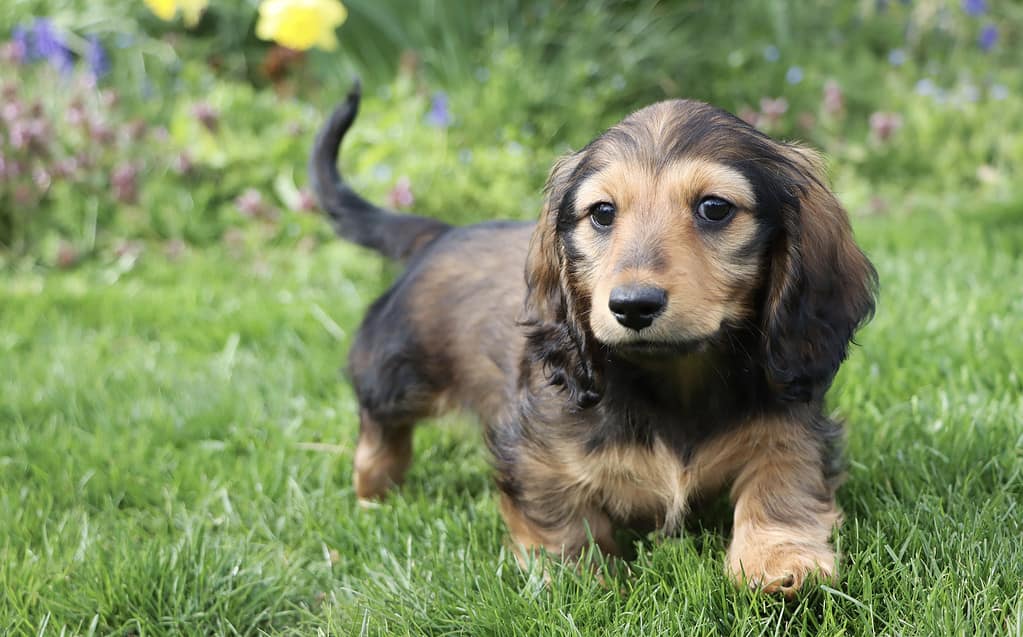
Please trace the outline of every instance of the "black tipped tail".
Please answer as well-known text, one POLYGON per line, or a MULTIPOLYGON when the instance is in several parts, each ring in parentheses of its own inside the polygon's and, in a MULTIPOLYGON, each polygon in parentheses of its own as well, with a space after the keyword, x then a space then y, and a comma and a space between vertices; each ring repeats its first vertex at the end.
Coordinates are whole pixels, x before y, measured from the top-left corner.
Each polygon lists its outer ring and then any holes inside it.
POLYGON ((438 220, 388 211, 367 201, 344 183, 337 167, 338 151, 343 138, 357 116, 361 94, 361 85, 357 79, 345 101, 337 107, 317 135, 310 159, 309 172, 313 189, 322 208, 328 215, 336 231, 340 236, 360 245, 373 249, 391 259, 406 260, 419 249, 450 226, 438 220))

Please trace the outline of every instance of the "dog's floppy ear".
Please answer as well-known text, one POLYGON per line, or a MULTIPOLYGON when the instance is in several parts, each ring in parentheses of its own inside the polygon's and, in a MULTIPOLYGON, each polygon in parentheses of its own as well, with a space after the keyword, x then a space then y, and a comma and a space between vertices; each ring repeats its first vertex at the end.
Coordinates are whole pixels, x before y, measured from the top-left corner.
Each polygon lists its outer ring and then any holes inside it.
POLYGON ((816 152, 794 145, 786 145, 784 155, 794 173, 789 181, 790 204, 783 206, 782 230, 773 251, 765 305, 763 333, 769 379, 785 400, 808 401, 823 398, 845 356, 854 332, 874 311, 877 273, 855 242, 846 211, 825 184, 824 162, 816 152))
POLYGON ((581 318, 588 310, 589 299, 581 297, 574 289, 565 254, 565 247, 559 234, 559 215, 571 188, 571 184, 581 160, 581 152, 560 157, 553 166, 546 185, 543 209, 529 246, 525 274, 527 289, 522 323, 527 327, 528 346, 533 360, 540 364, 551 383, 563 387, 575 403, 584 408, 594 405, 600 400, 599 375, 591 354, 590 336, 581 318))

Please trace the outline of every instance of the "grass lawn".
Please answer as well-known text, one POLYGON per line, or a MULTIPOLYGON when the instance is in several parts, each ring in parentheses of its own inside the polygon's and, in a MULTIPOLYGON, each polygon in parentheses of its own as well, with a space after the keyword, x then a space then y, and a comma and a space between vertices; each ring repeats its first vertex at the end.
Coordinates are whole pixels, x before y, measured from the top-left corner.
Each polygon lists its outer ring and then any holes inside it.
POLYGON ((398 496, 369 511, 358 508, 349 481, 356 424, 354 396, 338 372, 357 321, 393 272, 369 254, 337 242, 311 252, 279 247, 260 253, 231 254, 224 248, 197 251, 172 264, 154 249, 134 264, 88 265, 66 273, 8 272, 0 289, 0 633, 7 634, 293 634, 649 635, 750 634, 1019 635, 1023 626, 1023 206, 945 214, 923 209, 907 216, 858 219, 858 234, 881 274, 879 310, 830 393, 830 405, 849 422, 849 479, 838 495, 847 519, 836 540, 843 554, 841 581, 788 602, 735 590, 722 574, 726 541, 716 521, 667 542, 642 542, 636 560, 604 587, 591 576, 556 569, 550 586, 520 571, 507 551, 484 447, 472 423, 462 418, 420 429, 410 482, 398 496))

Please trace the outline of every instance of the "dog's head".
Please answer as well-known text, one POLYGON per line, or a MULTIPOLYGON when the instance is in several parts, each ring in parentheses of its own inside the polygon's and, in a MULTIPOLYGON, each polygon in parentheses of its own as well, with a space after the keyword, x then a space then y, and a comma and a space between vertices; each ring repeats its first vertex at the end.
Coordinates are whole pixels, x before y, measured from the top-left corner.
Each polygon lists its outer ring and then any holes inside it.
POLYGON ((843 360, 854 331, 873 311, 876 272, 855 243, 846 213, 824 182, 823 163, 817 154, 799 146, 777 142, 728 113, 697 101, 676 100, 658 103, 634 113, 576 153, 557 161, 547 183, 544 210, 532 240, 526 271, 528 291, 525 309, 531 344, 556 383, 565 385, 580 404, 593 404, 601 395, 601 363, 609 356, 638 361, 692 355, 724 341, 738 329, 756 335, 759 351, 751 354, 763 368, 769 384, 782 399, 806 401, 822 397, 843 360))

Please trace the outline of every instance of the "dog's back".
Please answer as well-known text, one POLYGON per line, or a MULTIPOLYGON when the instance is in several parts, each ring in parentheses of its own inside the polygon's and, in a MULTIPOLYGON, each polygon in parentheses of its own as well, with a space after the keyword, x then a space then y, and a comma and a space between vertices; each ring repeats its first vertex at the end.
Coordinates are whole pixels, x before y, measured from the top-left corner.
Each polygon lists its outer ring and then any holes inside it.
POLYGON ((356 457, 355 485, 359 498, 374 498, 402 479, 411 458, 412 430, 416 421, 455 408, 469 409, 490 425, 504 413, 515 392, 516 367, 521 356, 525 337, 518 324, 526 290, 523 271, 534 223, 493 222, 458 228, 433 219, 385 210, 370 203, 343 182, 336 165, 339 146, 357 113, 361 93, 357 83, 344 103, 337 108, 317 138, 310 162, 310 174, 316 195, 340 236, 407 265, 405 270, 389 290, 372 304, 351 346, 348 371, 358 397, 360 409, 360 437, 356 457))

